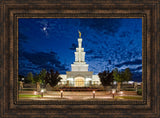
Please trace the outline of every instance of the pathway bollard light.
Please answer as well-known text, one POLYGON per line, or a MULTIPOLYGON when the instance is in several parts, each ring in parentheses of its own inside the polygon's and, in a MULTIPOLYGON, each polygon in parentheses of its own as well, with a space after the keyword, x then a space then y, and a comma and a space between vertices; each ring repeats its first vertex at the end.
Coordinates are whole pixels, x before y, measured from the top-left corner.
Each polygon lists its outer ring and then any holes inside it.
POLYGON ((112 95, 114 100, 115 95, 115 91, 116 93, 115 89, 112 89, 112 95))
POLYGON ((93 98, 95 98, 95 91, 93 91, 93 98))
POLYGON ((24 78, 22 78, 22 82, 24 82, 24 78))
POLYGON ((61 98, 63 98, 63 90, 59 91, 61 92, 61 98))
POLYGON ((43 94, 44 90, 42 88, 41 92, 41 96, 43 99, 43 94))
POLYGON ((123 91, 121 91, 120 94, 123 94, 123 91))
POLYGON ((34 95, 37 95, 37 93, 38 92, 34 91, 34 95))
POLYGON ((124 95, 123 94, 123 91, 120 91, 120 96, 124 95))

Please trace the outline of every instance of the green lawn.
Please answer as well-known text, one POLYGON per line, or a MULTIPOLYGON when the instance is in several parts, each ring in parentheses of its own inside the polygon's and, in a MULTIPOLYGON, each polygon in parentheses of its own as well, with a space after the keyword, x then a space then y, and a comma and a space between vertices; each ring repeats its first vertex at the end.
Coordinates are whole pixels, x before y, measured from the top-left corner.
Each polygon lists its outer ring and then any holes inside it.
POLYGON ((41 95, 26 95, 20 94, 19 97, 23 98, 24 97, 28 97, 26 98, 31 97, 41 97, 41 95))
POLYGON ((142 100, 142 96, 115 96, 115 99, 125 99, 138 100, 142 100))

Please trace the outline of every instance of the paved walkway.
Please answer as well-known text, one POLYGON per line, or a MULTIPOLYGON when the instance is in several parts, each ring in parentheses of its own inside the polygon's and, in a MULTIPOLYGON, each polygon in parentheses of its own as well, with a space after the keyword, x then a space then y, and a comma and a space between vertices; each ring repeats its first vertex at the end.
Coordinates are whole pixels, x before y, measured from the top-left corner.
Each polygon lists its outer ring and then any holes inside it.
MULTIPOLYGON (((26 98, 20 98, 20 100, 25 100, 23 99, 28 100, 94 100, 94 99, 99 100, 97 99, 102 100, 113 100, 113 96, 110 92, 100 91, 96 91, 95 94, 95 98, 93 99, 94 95, 93 97, 93 93, 92 91, 88 91, 84 92, 85 91, 75 92, 63 91, 63 96, 61 99, 61 92, 57 91, 48 91, 44 93, 43 94, 43 99, 42 97, 26 98)), ((34 95, 34 91, 23 91, 18 94, 25 95, 34 95)), ((132 94, 127 93, 127 95, 124 91, 124 93, 114 95, 117 96, 138 96, 136 95, 132 92, 131 92, 132 94)))

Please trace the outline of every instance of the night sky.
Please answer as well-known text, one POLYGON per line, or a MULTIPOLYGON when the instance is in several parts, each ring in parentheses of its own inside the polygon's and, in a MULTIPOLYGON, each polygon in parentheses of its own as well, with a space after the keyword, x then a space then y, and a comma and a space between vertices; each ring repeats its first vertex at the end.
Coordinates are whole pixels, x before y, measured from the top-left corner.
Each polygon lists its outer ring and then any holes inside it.
POLYGON ((89 63, 89 71, 93 71, 95 75, 105 70, 111 70, 115 68, 122 70, 128 67, 130 68, 133 74, 133 80, 137 81, 141 81, 142 77, 142 18, 121 18, 89 19, 81 18, 83 19, 61 18, 48 19, 32 18, 27 18, 25 19, 19 19, 18 23, 19 33, 19 60, 18 58, 19 66, 19 74, 26 76, 28 72, 37 73, 41 70, 44 69, 48 70, 53 69, 59 71, 61 75, 66 73, 66 71, 71 71, 71 65, 75 60, 74 53, 77 46, 78 48, 78 36, 79 38, 78 30, 81 30, 83 40, 82 45, 86 54, 85 60, 88 65, 89 63))

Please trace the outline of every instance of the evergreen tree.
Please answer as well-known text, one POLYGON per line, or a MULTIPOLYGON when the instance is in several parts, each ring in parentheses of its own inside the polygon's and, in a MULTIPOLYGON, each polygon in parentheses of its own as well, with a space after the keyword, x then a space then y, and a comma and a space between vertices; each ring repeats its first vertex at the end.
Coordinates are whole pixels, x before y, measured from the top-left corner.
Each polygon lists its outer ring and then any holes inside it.
POLYGON ((121 82, 121 83, 126 80, 125 77, 125 72, 123 71, 118 71, 118 69, 116 67, 113 71, 113 77, 116 82, 121 82))
POLYGON ((32 72, 29 72, 27 75, 27 80, 32 83, 34 83, 33 75, 32 72))
POLYGON ((119 83, 121 83, 121 87, 122 86, 122 82, 131 80, 132 74, 133 73, 131 73, 129 68, 127 68, 123 71, 120 72, 120 70, 119 72, 117 68, 115 68, 113 72, 114 80, 119 83))
POLYGON ((124 78, 123 79, 124 73, 124 72, 117 71, 119 70, 116 68, 113 70, 113 77, 116 82, 118 82, 117 85, 117 90, 120 91, 121 85, 124 78))
POLYGON ((53 87, 56 86, 61 79, 63 79, 58 75, 60 75, 58 71, 54 72, 51 68, 50 72, 48 72, 46 73, 45 82, 46 86, 48 82, 52 88, 53 87))
POLYGON ((121 82, 120 73, 116 67, 113 71, 113 79, 117 82, 121 82))
POLYGON ((124 72, 124 77, 125 79, 124 80, 128 82, 129 81, 132 79, 132 74, 129 68, 126 68, 124 72))
POLYGON ((45 83, 45 78, 47 71, 44 69, 42 69, 38 75, 37 72, 33 78, 34 82, 35 83, 39 82, 41 84, 45 83))
POLYGON ((39 74, 36 73, 33 78, 34 79, 34 83, 40 82, 39 81, 39 74))
POLYGON ((43 83, 45 83, 45 79, 47 71, 44 69, 42 69, 39 75, 39 79, 38 82, 43 83))

